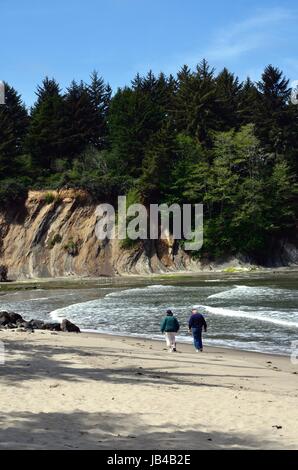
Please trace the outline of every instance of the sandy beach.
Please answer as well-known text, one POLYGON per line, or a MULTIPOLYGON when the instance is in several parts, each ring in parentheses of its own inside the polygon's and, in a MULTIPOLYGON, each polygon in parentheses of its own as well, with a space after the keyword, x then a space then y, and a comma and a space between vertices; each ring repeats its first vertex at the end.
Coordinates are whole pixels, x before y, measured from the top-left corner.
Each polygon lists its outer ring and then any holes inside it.
POLYGON ((178 354, 168 354, 163 343, 140 339, 89 334, 67 334, 36 331, 34 334, 1 330, 0 339, 5 345, 5 365, 0 365, 0 449, 103 449, 107 450, 134 449, 180 449, 298 449, 298 366, 293 365, 289 358, 228 350, 207 348, 205 354, 195 354, 191 345, 180 345, 178 354))

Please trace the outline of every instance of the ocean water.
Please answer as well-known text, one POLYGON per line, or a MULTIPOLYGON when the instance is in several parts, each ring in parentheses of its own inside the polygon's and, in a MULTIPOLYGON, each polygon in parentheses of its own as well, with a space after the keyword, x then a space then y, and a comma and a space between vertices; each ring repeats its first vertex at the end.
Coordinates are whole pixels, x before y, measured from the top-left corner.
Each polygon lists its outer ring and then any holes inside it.
POLYGON ((62 289, 41 289, 29 291, 18 291, 0 295, 0 310, 12 310, 22 314, 27 319, 35 318, 50 321, 60 321, 66 317, 84 330, 89 331, 138 336, 161 339, 159 328, 160 321, 167 309, 171 308, 177 316, 181 324, 179 340, 185 342, 192 342, 188 332, 187 324, 192 306, 197 306, 205 316, 209 327, 205 340, 206 345, 219 346, 268 353, 289 354, 292 350, 291 346, 294 341, 298 341, 298 283, 295 274, 275 276, 231 275, 208 278, 195 277, 176 280, 167 279, 162 281, 142 280, 131 280, 124 282, 112 281, 108 284, 99 282, 97 287, 62 289))

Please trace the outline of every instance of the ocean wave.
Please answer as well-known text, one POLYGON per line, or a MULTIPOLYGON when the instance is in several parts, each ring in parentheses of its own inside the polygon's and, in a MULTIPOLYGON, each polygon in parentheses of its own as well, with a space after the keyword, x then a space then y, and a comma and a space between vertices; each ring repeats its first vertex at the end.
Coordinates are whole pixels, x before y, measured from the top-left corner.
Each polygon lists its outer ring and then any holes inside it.
POLYGON ((137 288, 127 289, 110 293, 106 295, 106 298, 113 297, 121 297, 124 295, 126 296, 131 294, 140 293, 144 293, 148 292, 150 293, 153 291, 166 291, 176 289, 178 288, 176 286, 156 285, 151 285, 141 288, 137 288))
MULTIPOLYGON (((204 306, 204 308, 208 313, 219 316, 238 318, 246 319, 251 320, 257 320, 261 322, 273 324, 285 327, 298 328, 298 322, 294 322, 277 318, 250 313, 244 311, 238 310, 234 310, 227 308, 220 308, 208 306, 204 306)), ((281 312, 275 312, 280 313, 281 312)))
POLYGON ((209 296, 208 299, 226 299, 248 297, 254 297, 258 296, 265 297, 270 297, 274 296, 275 297, 282 294, 283 296, 288 293, 293 296, 293 292, 285 290, 279 289, 275 289, 264 287, 255 287, 243 285, 236 285, 231 289, 227 290, 216 293, 209 296))

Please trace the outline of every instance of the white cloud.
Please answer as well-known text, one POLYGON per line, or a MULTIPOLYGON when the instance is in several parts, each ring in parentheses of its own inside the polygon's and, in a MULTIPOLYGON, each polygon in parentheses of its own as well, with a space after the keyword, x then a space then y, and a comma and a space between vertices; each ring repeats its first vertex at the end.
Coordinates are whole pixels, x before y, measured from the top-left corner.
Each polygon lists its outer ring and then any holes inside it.
MULTIPOLYGON (((286 49, 292 36, 296 37, 296 28, 298 16, 298 9, 294 10, 283 8, 255 9, 250 16, 230 23, 224 17, 225 25, 212 31, 200 40, 205 40, 205 44, 194 51, 193 40, 191 53, 185 52, 173 55, 167 64, 151 61, 150 65, 142 63, 136 65, 136 69, 145 73, 150 67, 156 72, 162 70, 166 73, 176 73, 178 67, 186 64, 190 67, 195 67, 204 57, 219 70, 224 65, 229 67, 235 65, 242 68, 242 73, 237 72, 242 80, 249 76, 254 80, 258 80, 265 66, 271 61, 275 63, 274 53, 282 48, 286 49), (249 57, 249 53, 254 53, 253 58, 249 57)), ((283 59, 279 52, 279 66, 282 66, 285 60, 289 69, 294 71, 290 74, 298 78, 298 60, 292 59, 283 59)))
POLYGON ((218 31, 212 43, 205 51, 203 55, 213 60, 238 58, 247 52, 253 51, 267 44, 269 39, 272 40, 272 36, 275 28, 281 24, 297 18, 297 14, 288 10, 279 8, 259 11, 258 14, 232 25, 227 25, 225 29, 218 31))

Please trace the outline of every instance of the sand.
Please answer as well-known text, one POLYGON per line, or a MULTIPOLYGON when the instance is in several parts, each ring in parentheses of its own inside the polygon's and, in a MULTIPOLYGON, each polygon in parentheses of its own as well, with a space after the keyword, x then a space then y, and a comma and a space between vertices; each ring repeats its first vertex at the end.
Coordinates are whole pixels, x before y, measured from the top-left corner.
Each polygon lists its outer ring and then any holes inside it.
POLYGON ((196 449, 298 449, 298 366, 293 365, 289 358, 228 350, 207 348, 205 354, 196 354, 190 345, 180 346, 178 354, 170 354, 164 350, 164 343, 138 339, 89 334, 80 335, 44 332, 27 333, 1 330, 0 337, 6 348, 6 363, 0 367, 0 449, 101 449, 110 450, 133 449, 189 450, 196 449))

